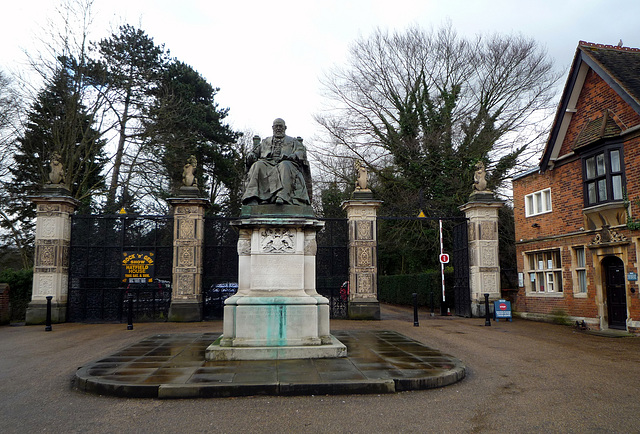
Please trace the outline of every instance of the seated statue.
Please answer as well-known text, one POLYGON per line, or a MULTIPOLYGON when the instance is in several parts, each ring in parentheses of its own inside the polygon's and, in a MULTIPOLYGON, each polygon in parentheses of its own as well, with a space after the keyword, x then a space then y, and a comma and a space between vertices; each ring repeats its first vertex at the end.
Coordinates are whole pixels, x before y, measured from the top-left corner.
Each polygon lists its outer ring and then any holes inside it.
POLYGON ((295 138, 285 135, 286 127, 284 120, 277 118, 272 125, 273 136, 260 141, 254 139, 254 148, 247 158, 248 172, 246 189, 242 199, 243 205, 259 205, 263 204, 290 205, 310 205, 310 172, 305 149, 300 138, 295 138))

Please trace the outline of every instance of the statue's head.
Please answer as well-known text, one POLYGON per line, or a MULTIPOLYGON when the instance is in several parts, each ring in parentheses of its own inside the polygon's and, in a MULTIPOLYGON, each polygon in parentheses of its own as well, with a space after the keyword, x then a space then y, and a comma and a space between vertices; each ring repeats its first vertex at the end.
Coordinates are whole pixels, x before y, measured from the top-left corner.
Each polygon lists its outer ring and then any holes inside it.
POLYGON ((285 136, 286 126, 285 122, 282 118, 279 118, 275 119, 272 126, 273 134, 276 137, 280 138, 285 136))

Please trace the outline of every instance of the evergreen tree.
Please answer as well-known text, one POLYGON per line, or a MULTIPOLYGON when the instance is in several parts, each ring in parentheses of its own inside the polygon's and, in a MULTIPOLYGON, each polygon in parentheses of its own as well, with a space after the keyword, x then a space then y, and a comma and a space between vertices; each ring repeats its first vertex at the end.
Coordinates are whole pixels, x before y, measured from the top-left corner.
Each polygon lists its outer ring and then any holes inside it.
POLYGON ((113 161, 110 183, 108 189, 105 211, 111 212, 130 204, 122 202, 135 196, 131 191, 131 182, 134 177, 131 171, 137 164, 137 157, 140 153, 139 145, 142 135, 142 119, 145 108, 151 101, 150 95, 159 84, 163 69, 168 61, 168 54, 162 45, 158 46, 144 31, 128 25, 122 25, 117 32, 97 43, 102 74, 94 76, 101 84, 103 93, 109 101, 109 105, 116 120, 115 127, 118 132, 117 146, 113 161), (129 152, 128 173, 122 174, 127 152, 129 152), (120 187, 120 199, 116 196, 120 187))
POLYGON ((219 213, 223 208, 233 213, 230 209, 236 200, 233 193, 239 190, 237 171, 237 162, 240 158, 233 145, 240 135, 232 130, 224 121, 229 109, 220 109, 215 101, 215 96, 219 89, 213 87, 196 71, 190 66, 174 59, 163 71, 160 84, 151 94, 154 98, 153 102, 145 113, 144 134, 146 139, 145 152, 152 161, 155 157, 164 182, 159 184, 163 186, 159 194, 165 197, 174 193, 182 183, 183 166, 190 155, 195 155, 198 162, 198 168, 196 172, 199 189, 207 194, 213 206, 213 212, 219 213))
POLYGON ((104 187, 101 172, 106 161, 103 152, 105 142, 100 137, 100 133, 93 127, 90 116, 81 101, 74 82, 74 76, 77 72, 77 63, 68 58, 60 58, 60 66, 50 81, 38 95, 28 112, 26 127, 23 133, 16 141, 12 164, 10 168, 11 180, 5 187, 7 195, 2 198, 4 211, 8 219, 3 222, 4 227, 11 225, 26 237, 25 245, 33 245, 35 209, 28 197, 40 193, 43 185, 48 182, 50 160, 53 153, 58 153, 61 157, 65 175, 64 183, 71 192, 71 196, 80 201, 79 213, 90 212, 92 207, 92 192, 104 187))

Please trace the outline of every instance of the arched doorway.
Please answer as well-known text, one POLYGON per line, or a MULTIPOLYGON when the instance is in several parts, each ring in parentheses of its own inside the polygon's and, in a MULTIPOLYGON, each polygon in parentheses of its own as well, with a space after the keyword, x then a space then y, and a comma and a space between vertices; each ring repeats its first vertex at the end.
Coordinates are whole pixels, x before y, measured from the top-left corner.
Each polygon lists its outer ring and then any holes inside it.
POLYGON ((606 296, 608 319, 608 324, 610 328, 617 329, 626 329, 627 312, 624 265, 623 261, 619 258, 615 256, 608 256, 602 262, 602 269, 605 279, 606 296))

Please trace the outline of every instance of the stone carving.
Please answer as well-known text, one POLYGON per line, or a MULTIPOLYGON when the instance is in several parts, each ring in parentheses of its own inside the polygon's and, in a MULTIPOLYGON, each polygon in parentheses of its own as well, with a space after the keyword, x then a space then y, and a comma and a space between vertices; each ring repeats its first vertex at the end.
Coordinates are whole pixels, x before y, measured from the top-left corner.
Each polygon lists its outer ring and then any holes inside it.
POLYGON ((364 190, 368 190, 367 187, 368 173, 366 168, 361 160, 356 160, 355 164, 356 172, 356 177, 355 190, 357 191, 364 190))
POLYGON ((51 155, 50 166, 51 170, 49 174, 49 178, 50 184, 63 184, 65 175, 63 166, 61 162, 62 159, 59 153, 55 152, 51 155))
POLYGON ((40 228, 39 238, 46 239, 52 239, 56 238, 58 223, 58 219, 54 217, 39 217, 37 224, 39 230, 40 228))
POLYGON ((484 246, 481 250, 482 254, 481 261, 481 265, 486 266, 495 266, 496 264, 496 258, 495 251, 494 247, 490 246, 484 246))
POLYGON ((497 284, 496 273, 483 273, 482 275, 483 291, 488 292, 498 292, 498 288, 497 284))
POLYGON ((60 205, 54 204, 39 204, 38 207, 38 212, 41 213, 48 213, 59 212, 62 210, 61 209, 60 205))
POLYGON ((194 293, 194 278, 193 274, 181 274, 178 279, 178 294, 182 295, 186 295, 194 293))
POLYGON ((183 168, 183 176, 182 183, 183 181, 183 186, 188 187, 197 187, 197 180, 195 176, 195 172, 197 167, 197 160, 195 156, 191 155, 188 159, 186 163, 183 168))
POLYGON ((486 172, 484 164, 482 161, 478 161, 475 166, 476 169, 474 173, 474 191, 483 192, 488 192, 487 188, 486 176, 486 172))
POLYGON ((363 266, 365 267, 372 266, 372 255, 371 250, 373 250, 369 247, 358 247, 357 250, 357 262, 358 266, 363 266))
POLYGON ((39 245, 38 248, 38 254, 36 262, 38 266, 56 266, 56 248, 52 245, 39 245))
POLYGON ((254 137, 254 147, 247 160, 248 172, 247 186, 241 202, 245 205, 276 204, 310 205, 310 171, 305 149, 301 138, 295 138, 285 135, 286 127, 285 121, 279 118, 274 120, 273 127, 273 136, 267 138, 258 143, 259 138, 254 137))
POLYGON ((54 275, 43 275, 41 274, 38 278, 38 284, 35 288, 36 295, 55 295, 54 286, 54 275))
POLYGON ((357 240, 372 240, 372 222, 368 221, 360 221, 356 223, 357 231, 357 240))
POLYGON ((181 247, 180 249, 181 251, 179 257, 179 266, 186 267, 193 266, 194 264, 194 258, 193 247, 181 247))
POLYGON ((270 253, 280 253, 291 252, 295 250, 295 233, 294 233, 288 229, 281 229, 278 228, 274 229, 263 229, 260 234, 261 236, 261 247, 263 252, 270 253))
POLYGON ((200 214, 202 214, 200 211, 202 210, 197 206, 177 206, 176 209, 175 213, 178 214, 192 214, 196 213, 200 212, 200 214))
POLYGON ((358 274, 357 279, 357 294, 366 294, 372 292, 372 278, 370 274, 358 274))
POLYGON ((623 242, 627 242, 628 240, 625 235, 610 229, 606 224, 601 230, 594 238, 591 243, 591 245, 597 245, 609 243, 623 242))
POLYGON ((497 234, 495 230, 495 222, 491 221, 483 221, 479 223, 479 234, 483 240, 493 240, 497 239, 497 234))
POLYGON ((195 236, 195 220, 187 218, 179 220, 180 233, 179 234, 179 239, 193 239, 195 236))
POLYGON ((370 207, 361 207, 357 208, 353 207, 348 210, 348 216, 351 217, 375 217, 376 215, 376 209, 374 209, 370 207))

